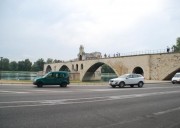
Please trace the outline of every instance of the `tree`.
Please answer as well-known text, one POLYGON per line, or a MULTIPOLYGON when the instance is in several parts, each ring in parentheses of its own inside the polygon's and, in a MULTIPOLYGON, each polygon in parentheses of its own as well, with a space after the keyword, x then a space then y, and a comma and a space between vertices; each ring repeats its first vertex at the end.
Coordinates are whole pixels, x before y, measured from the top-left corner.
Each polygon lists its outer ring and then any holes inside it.
POLYGON ((9 70, 9 59, 5 58, 3 58, 2 61, 2 65, 1 66, 2 70, 7 71, 9 70))
POLYGON ((178 37, 176 41, 176 45, 173 45, 172 47, 174 50, 174 52, 180 52, 180 37, 178 37))
POLYGON ((46 62, 48 64, 53 63, 53 59, 49 58, 48 58, 46 62))
POLYGON ((102 64, 101 72, 104 73, 114 73, 114 70, 109 66, 105 64, 103 66, 102 64))
POLYGON ((25 65, 24 64, 25 68, 24 66, 24 71, 30 71, 31 69, 32 64, 29 59, 25 59, 24 63, 25 65))
POLYGON ((32 71, 42 71, 45 63, 43 59, 41 59, 43 58, 39 59, 35 62, 34 63, 32 67, 32 71))
POLYGON ((52 62, 57 63, 59 63, 63 61, 59 60, 56 59, 52 62))
POLYGON ((18 61, 18 71, 24 71, 25 67, 25 62, 23 61, 18 61))
POLYGON ((13 62, 10 62, 9 66, 9 70, 12 71, 17 71, 18 69, 18 65, 16 61, 11 61, 13 62))

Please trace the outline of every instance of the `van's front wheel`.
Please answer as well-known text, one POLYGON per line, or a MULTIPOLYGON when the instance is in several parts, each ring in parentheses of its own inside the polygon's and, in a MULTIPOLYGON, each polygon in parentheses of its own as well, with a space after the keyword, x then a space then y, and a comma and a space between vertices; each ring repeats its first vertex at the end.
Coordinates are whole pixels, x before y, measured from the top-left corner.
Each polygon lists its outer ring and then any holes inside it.
POLYGON ((37 86, 38 88, 43 87, 43 83, 42 82, 38 82, 40 83, 37 83, 37 86))

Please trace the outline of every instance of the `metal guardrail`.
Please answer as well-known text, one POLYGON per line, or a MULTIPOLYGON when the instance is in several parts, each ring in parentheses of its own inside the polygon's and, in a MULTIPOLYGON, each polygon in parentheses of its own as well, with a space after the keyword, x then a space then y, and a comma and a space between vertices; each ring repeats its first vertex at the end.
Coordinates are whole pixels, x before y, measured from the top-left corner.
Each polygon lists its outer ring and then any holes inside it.
MULTIPOLYGON (((168 49, 159 49, 155 50, 150 50, 138 51, 123 53, 119 52, 112 54, 113 53, 109 54, 105 53, 101 58, 87 59, 88 60, 102 59, 105 58, 113 58, 125 56, 133 56, 150 54, 153 55, 154 54, 167 53, 171 53, 175 52, 171 49, 170 48, 169 52, 166 50, 168 49)), ((76 59, 74 59, 66 61, 62 61, 62 63, 73 62, 78 61, 77 57, 76 59)))
POLYGON ((171 51, 167 52, 167 49, 160 49, 156 50, 152 50, 138 51, 126 53, 122 53, 122 55, 120 52, 120 56, 128 56, 139 55, 152 54, 166 53, 173 52, 171 51))

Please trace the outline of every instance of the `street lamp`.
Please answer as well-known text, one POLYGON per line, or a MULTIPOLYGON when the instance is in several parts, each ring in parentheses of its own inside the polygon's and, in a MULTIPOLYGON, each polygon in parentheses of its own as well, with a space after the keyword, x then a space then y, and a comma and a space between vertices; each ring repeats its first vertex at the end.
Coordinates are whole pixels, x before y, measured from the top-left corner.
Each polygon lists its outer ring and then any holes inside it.
POLYGON ((1 58, 0 69, 0 79, 1 81, 1 77, 2 65, 2 61, 3 57, 0 57, 1 58))

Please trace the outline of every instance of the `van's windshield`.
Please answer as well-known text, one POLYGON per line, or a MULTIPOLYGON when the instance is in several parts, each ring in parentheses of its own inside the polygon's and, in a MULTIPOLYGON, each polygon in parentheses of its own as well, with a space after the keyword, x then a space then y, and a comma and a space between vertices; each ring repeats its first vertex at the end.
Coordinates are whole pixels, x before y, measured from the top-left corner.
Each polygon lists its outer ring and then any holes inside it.
POLYGON ((48 77, 51 73, 48 73, 46 74, 41 78, 45 78, 48 77))

